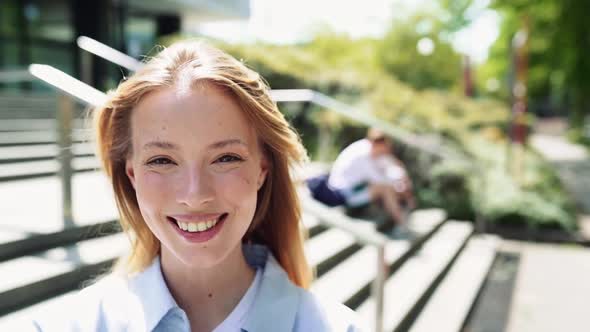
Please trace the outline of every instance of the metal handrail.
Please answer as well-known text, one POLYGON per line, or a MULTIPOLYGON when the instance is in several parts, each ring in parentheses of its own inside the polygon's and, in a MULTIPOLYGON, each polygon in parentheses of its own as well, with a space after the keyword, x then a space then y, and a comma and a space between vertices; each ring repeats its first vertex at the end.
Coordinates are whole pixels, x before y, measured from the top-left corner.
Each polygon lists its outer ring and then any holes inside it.
POLYGON ((111 47, 86 36, 81 36, 77 38, 77 45, 82 49, 88 52, 92 53, 120 66, 132 71, 137 71, 143 64, 134 58, 111 47))
POLYGON ((47 83, 51 86, 87 104, 94 106, 102 105, 107 100, 107 96, 104 92, 100 91, 62 71, 49 65, 39 64, 31 64, 29 67, 29 72, 35 77, 47 83))

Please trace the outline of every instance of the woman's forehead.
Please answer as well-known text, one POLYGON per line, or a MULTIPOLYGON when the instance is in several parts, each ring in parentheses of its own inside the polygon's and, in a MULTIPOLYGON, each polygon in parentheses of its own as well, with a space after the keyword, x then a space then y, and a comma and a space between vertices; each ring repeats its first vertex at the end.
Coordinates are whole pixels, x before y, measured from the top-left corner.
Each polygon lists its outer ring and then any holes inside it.
POLYGON ((225 139, 230 136, 239 138, 250 144, 255 143, 256 139, 254 127, 249 121, 239 104, 229 95, 218 88, 206 87, 201 87, 180 93, 172 87, 158 90, 143 98, 133 111, 132 120, 132 130, 134 138, 161 136, 186 141, 198 140, 199 142, 208 143, 225 139))

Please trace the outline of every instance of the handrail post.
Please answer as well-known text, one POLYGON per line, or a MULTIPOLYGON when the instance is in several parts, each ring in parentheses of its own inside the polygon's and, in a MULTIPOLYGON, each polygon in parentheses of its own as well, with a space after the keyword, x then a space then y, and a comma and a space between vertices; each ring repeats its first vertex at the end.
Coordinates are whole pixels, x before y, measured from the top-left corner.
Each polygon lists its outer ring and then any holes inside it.
POLYGON ((79 51, 80 63, 80 80, 85 83, 89 85, 92 85, 93 81, 92 54, 81 50, 79 51))
POLYGON ((304 209, 318 218, 320 222, 329 227, 334 227, 353 235, 360 244, 374 246, 377 252, 376 259, 376 275, 371 285, 371 295, 375 300, 375 314, 374 331, 379 332, 383 332, 384 300, 384 295, 385 282, 389 274, 389 267, 386 260, 385 253, 385 249, 389 239, 384 235, 378 233, 366 232, 367 228, 358 228, 354 219, 344 215, 336 216, 329 208, 324 206, 310 197, 307 197, 302 200, 304 209))
MULTIPOLYGON (((474 206, 475 212, 474 210, 475 216, 475 230, 476 234, 484 234, 486 231, 486 221, 481 212, 482 211, 478 211, 479 206, 474 206)), ((477 172, 481 174, 480 180, 481 188, 479 193, 480 197, 485 195, 487 191, 487 182, 486 178, 485 169, 482 165, 478 164, 475 167, 477 172)), ((478 199, 481 201, 483 198, 478 199)))
POLYGON ((62 192, 62 208, 64 229, 73 225, 72 200, 72 150, 72 122, 74 106, 74 102, 71 97, 64 94, 58 94, 58 107, 57 111, 58 125, 59 153, 59 157, 60 169, 59 173, 62 192))
POLYGON ((372 291, 372 295, 375 299, 375 332, 383 332, 383 323, 384 301, 384 289, 385 281, 387 277, 388 268, 385 259, 385 245, 377 245, 377 274, 375 279, 373 283, 372 291))

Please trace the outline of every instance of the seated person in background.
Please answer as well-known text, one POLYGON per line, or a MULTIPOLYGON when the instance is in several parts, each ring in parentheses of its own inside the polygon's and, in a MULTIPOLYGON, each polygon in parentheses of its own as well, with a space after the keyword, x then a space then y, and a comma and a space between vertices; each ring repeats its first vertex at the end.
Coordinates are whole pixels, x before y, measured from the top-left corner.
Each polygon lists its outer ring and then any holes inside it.
POLYGON ((327 182, 322 186, 314 186, 310 181, 310 188, 315 198, 329 205, 345 205, 350 208, 362 207, 374 202, 382 206, 389 217, 389 225, 396 225, 405 228, 403 213, 399 203, 403 203, 409 208, 415 207, 411 183, 403 165, 392 153, 391 144, 380 130, 372 128, 368 132, 367 137, 351 144, 341 152, 334 163, 327 182))

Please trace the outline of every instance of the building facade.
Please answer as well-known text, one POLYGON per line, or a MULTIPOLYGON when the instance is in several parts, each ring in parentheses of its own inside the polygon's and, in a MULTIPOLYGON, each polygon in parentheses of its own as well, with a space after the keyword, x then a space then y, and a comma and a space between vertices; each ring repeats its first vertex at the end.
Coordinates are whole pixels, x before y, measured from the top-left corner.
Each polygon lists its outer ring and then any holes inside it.
MULTIPOLYGON (((139 59, 150 52, 161 37, 182 32, 187 30, 194 31, 199 23, 217 20, 237 20, 246 19, 250 16, 249 0, 226 0, 216 1, 194 0, 17 0, 1 0, 0 5, 0 71, 12 71, 25 70, 30 63, 42 63, 51 65, 79 78, 81 73, 82 51, 76 46, 76 38, 81 35, 88 36, 139 59)), ((125 73, 121 68, 96 57, 92 57, 89 81, 94 86, 104 90, 115 86, 125 73)), ((32 82, 13 82, 0 79, 0 90, 41 90, 45 88, 43 84, 32 82)))

